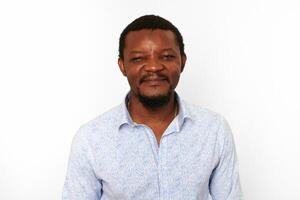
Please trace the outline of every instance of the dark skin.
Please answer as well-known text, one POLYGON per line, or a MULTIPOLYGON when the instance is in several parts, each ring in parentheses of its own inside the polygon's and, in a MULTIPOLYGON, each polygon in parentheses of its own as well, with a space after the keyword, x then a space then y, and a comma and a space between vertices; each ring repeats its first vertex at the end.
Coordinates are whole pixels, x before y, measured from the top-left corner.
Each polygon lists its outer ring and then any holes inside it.
POLYGON ((118 64, 123 75, 127 77, 130 87, 129 112, 134 122, 140 124, 144 124, 151 128, 159 144, 162 135, 174 118, 177 107, 176 102, 174 97, 175 93, 174 91, 179 81, 180 75, 183 70, 186 60, 186 56, 180 54, 179 46, 176 41, 176 37, 172 31, 157 29, 156 30, 144 29, 137 31, 132 31, 128 33, 125 39, 124 59, 118 59, 118 64), (153 97, 170 93, 171 95, 170 101, 166 104, 157 108, 150 108, 143 105, 139 100, 137 93, 141 94, 144 96, 153 97))

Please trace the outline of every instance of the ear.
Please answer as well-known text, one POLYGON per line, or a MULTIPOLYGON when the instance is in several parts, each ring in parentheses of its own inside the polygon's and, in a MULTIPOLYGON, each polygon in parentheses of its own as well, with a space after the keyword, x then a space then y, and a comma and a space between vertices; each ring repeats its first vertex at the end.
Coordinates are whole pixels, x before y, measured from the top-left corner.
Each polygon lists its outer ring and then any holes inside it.
POLYGON ((181 56, 181 63, 182 61, 181 68, 181 72, 183 72, 187 58, 187 56, 185 54, 181 56))
POLYGON ((120 58, 119 57, 118 62, 119 68, 123 75, 126 76, 126 72, 124 64, 124 60, 120 58))

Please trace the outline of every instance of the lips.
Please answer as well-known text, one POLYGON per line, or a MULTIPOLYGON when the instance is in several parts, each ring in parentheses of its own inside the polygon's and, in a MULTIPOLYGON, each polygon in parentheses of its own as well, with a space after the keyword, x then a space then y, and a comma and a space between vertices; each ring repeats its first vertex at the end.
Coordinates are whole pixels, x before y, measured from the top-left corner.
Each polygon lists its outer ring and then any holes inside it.
POLYGON ((165 78, 145 78, 147 79, 142 79, 142 82, 148 82, 159 81, 163 81, 167 79, 165 78))
POLYGON ((153 76, 146 76, 141 79, 141 83, 145 82, 148 83, 146 82, 150 83, 151 81, 151 83, 158 82, 156 83, 163 81, 168 81, 168 78, 164 76, 155 76, 151 75, 153 76))

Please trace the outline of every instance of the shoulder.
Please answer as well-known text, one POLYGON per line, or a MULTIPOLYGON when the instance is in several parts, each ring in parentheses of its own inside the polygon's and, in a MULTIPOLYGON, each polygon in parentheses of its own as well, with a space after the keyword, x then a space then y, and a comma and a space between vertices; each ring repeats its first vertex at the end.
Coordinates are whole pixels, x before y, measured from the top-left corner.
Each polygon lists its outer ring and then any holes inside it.
POLYGON ((89 121, 81 125, 75 136, 76 137, 82 138, 93 139, 93 137, 99 137, 100 134, 111 133, 119 126, 120 120, 122 116, 123 111, 122 109, 122 105, 118 105, 106 111, 100 115, 89 121))
POLYGON ((223 148, 224 145, 233 145, 233 137, 231 129, 229 124, 225 117, 219 113, 210 109, 197 105, 185 102, 185 106, 191 117, 191 122, 194 128, 201 130, 216 139, 216 143, 217 142, 219 147, 223 148))
POLYGON ((224 117, 219 113, 215 111, 202 106, 190 103, 184 100, 182 100, 182 102, 184 106, 186 111, 191 118, 194 123, 197 123, 210 125, 215 124, 213 125, 219 126, 222 121, 226 121, 224 117))
POLYGON ((226 137, 230 137, 231 135, 231 130, 228 122, 225 117, 221 114, 217 112, 207 108, 184 101, 181 102, 183 102, 183 106, 190 117, 191 119, 191 124, 189 124, 197 129, 205 130, 205 132, 215 135, 218 138, 222 140, 226 137))

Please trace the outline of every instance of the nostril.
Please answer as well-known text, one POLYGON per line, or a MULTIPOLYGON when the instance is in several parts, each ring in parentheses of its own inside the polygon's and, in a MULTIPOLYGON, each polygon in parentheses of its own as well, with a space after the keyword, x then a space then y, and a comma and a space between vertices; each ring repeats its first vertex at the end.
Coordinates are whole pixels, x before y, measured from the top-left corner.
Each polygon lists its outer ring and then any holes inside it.
POLYGON ((143 66, 144 70, 149 71, 160 71, 165 68, 164 67, 162 64, 161 64, 146 64, 143 66))

